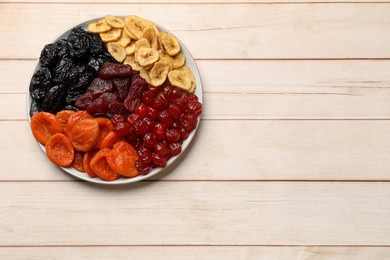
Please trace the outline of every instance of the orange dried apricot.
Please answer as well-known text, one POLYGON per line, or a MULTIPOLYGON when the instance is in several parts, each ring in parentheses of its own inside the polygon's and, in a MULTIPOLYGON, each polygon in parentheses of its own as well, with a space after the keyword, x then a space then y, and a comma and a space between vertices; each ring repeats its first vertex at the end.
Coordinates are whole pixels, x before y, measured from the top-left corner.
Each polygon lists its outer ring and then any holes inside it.
POLYGON ((139 173, 135 166, 135 162, 138 158, 137 151, 130 144, 125 141, 121 141, 116 143, 111 151, 107 156, 106 159, 111 169, 123 176, 128 177, 136 177, 139 173))
POLYGON ((94 117, 88 113, 88 112, 84 110, 80 110, 72 114, 68 119, 67 124, 65 129, 65 133, 68 135, 70 132, 75 123, 81 120, 86 119, 91 119, 94 117))
POLYGON ((68 120, 69 119, 71 115, 75 113, 75 111, 69 110, 61 110, 63 111, 59 111, 55 116, 62 124, 64 128, 66 127, 68 120))
POLYGON ((103 139, 100 146, 101 149, 108 148, 110 148, 111 149, 114 145, 116 143, 124 140, 123 137, 122 137, 118 135, 112 131, 108 133, 103 139))
POLYGON ((37 141, 38 141, 44 145, 46 145, 47 142, 49 138, 53 135, 57 133, 62 133, 63 131, 63 127, 61 123, 53 114, 46 112, 37 112, 39 113, 34 114, 31 119, 31 127, 33 135, 37 141))
POLYGON ((95 172, 91 169, 90 164, 90 163, 92 159, 96 154, 99 150, 94 149, 94 150, 89 151, 84 154, 83 162, 83 166, 86 173, 91 177, 96 177, 96 176, 95 172))
POLYGON ((68 135, 74 148, 79 151, 83 151, 86 152, 92 149, 95 145, 98 140, 99 134, 99 126, 98 122, 94 119, 85 119, 75 122, 68 135))
POLYGON ((82 172, 86 172, 85 171, 83 164, 84 152, 82 152, 75 150, 74 159, 71 166, 78 171, 82 172))
POLYGON ((96 118, 95 120, 98 122, 99 126, 99 135, 98 140, 94 148, 100 148, 102 141, 112 130, 113 132, 113 126, 110 120, 106 118, 96 118))
POLYGON ((63 134, 61 133, 56 133, 49 138, 46 144, 46 153, 48 158, 54 163, 59 166, 67 167, 71 165, 73 161, 74 157, 74 150, 69 139, 63 134))
POLYGON ((110 167, 106 160, 107 156, 111 151, 111 149, 103 149, 96 153, 96 154, 92 159, 90 163, 90 166, 97 176, 104 180, 109 181, 113 181, 121 177, 120 176, 120 175, 112 169, 110 167))

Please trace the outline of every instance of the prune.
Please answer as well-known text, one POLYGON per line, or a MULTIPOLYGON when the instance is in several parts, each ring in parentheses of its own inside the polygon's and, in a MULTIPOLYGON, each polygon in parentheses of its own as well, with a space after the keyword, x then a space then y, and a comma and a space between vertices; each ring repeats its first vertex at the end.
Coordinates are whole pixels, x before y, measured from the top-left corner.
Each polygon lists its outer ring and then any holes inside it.
POLYGON ((117 77, 128 77, 132 75, 132 69, 130 65, 114 63, 110 62, 105 62, 100 69, 99 73, 99 77, 103 79, 107 79, 117 77))
POLYGON ((49 66, 56 62, 57 55, 58 51, 57 50, 55 44, 46 44, 41 52, 39 60, 42 66, 49 66))
POLYGON ((41 111, 41 106, 39 102, 33 99, 30 106, 30 116, 31 116, 40 111, 41 111))
POLYGON ((113 84, 111 80, 96 78, 95 78, 90 85, 87 90, 87 91, 92 93, 94 99, 98 97, 103 93, 112 91, 113 89, 113 84))
POLYGON ((103 44, 101 40, 99 35, 98 34, 88 33, 89 39, 89 52, 94 55, 96 55, 102 53, 104 49, 103 44))
POLYGON ((86 69, 86 66, 84 65, 75 65, 75 66, 71 68, 68 72, 67 77, 67 84, 72 85, 74 85, 78 83, 79 79, 84 73, 86 69))
POLYGON ((76 91, 85 92, 85 91, 88 87, 92 81, 94 79, 95 75, 94 71, 88 66, 86 66, 84 71, 79 75, 77 79, 77 83, 69 87, 69 91, 76 91))
POLYGON ((144 91, 146 90, 148 85, 146 81, 145 80, 141 78, 137 78, 130 87, 128 94, 124 102, 124 104, 126 108, 129 112, 133 112, 136 107, 141 103, 141 99, 144 91))
POLYGON ((70 56, 69 51, 69 44, 67 40, 65 39, 60 39, 54 43, 56 50, 57 54, 57 58, 59 59, 68 58, 70 56))
POLYGON ((89 51, 90 45, 90 41, 88 33, 80 27, 75 27, 70 33, 67 39, 68 39, 69 45, 69 52, 71 57, 75 59, 79 59, 84 57, 89 51))
POLYGON ((88 66, 89 66, 94 69, 95 72, 98 73, 99 69, 102 64, 102 61, 98 59, 100 58, 90 57, 90 60, 88 62, 88 66))
POLYGON ((51 85, 51 75, 50 70, 46 67, 41 67, 40 69, 35 72, 31 80, 29 89, 32 97, 39 100, 43 99, 44 96, 47 90, 50 89, 51 85))
POLYGON ((53 80, 55 83, 67 83, 69 75, 69 73, 75 65, 73 61, 72 60, 68 58, 64 58, 58 63, 54 69, 54 73, 53 80))
POLYGON ((66 96, 65 101, 67 105, 72 105, 72 107, 80 95, 84 93, 84 91, 70 90, 68 90, 66 96))
POLYGON ((62 110, 63 106, 65 102, 66 90, 64 85, 57 85, 50 88, 50 89, 47 93, 43 101, 42 106, 42 110, 45 111, 50 112, 54 114, 61 110, 62 110))
POLYGON ((118 93, 121 100, 123 100, 126 98, 130 87, 131 79, 126 77, 125 78, 121 78, 118 77, 114 78, 113 79, 113 83, 118 93))

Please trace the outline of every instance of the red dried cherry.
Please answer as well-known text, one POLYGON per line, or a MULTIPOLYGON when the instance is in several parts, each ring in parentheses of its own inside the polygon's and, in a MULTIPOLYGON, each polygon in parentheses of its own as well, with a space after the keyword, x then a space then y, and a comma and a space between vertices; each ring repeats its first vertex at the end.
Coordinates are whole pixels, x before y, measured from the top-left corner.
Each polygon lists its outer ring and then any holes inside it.
POLYGON ((171 143, 174 143, 179 141, 181 137, 180 133, 177 129, 173 129, 171 128, 166 130, 166 140, 171 143))
POLYGON ((180 153, 182 150, 182 145, 179 143, 170 143, 169 146, 169 151, 171 155, 175 156, 179 154, 180 154, 180 153))
POLYGON ((167 163, 167 159, 163 156, 158 155, 160 154, 154 153, 153 152, 151 159, 152 157, 152 162, 161 167, 165 167, 167 163))
POLYGON ((154 127, 153 132, 156 138, 160 140, 163 140, 165 137, 165 135, 167 127, 165 124, 161 123, 156 123, 154 127))
POLYGON ((139 106, 138 105, 134 111, 134 113, 139 115, 142 119, 143 118, 147 115, 147 106, 143 103, 142 102, 139 106))
MULTIPOLYGON (((154 134, 152 133, 147 133, 143 138, 143 142, 144 146, 145 146, 150 149, 153 149, 156 143, 156 138, 154 134)), ((180 134, 179 132, 179 136, 180 138, 180 134)))
POLYGON ((164 157, 169 151, 166 143, 162 142, 160 143, 156 143, 155 147, 154 148, 154 152, 162 157, 164 157))
POLYGON ((164 110, 160 112, 159 117, 160 122, 163 123, 168 126, 172 125, 173 121, 174 123, 174 118, 172 117, 168 111, 169 110, 164 110))

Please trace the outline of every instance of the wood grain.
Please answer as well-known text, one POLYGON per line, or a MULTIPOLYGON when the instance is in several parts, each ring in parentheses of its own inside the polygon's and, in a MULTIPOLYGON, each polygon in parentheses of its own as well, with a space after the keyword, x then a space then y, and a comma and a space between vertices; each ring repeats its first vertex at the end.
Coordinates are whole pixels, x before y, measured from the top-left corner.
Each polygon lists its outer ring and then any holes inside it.
POLYGON ((130 186, 103 187, 80 182, 72 183, 0 183, 0 207, 3 211, 0 217, 0 246, 21 245, 230 245, 390 245, 390 206, 387 202, 390 195, 390 183, 293 183, 196 182, 189 183, 177 182, 157 182, 141 183, 130 186))
POLYGON ((14 247, 0 248, 0 256, 2 259, 15 260, 77 259, 91 259, 96 260, 136 258, 142 260, 158 259, 163 260, 181 259, 194 260, 204 259, 213 260, 246 260, 255 259, 302 260, 306 259, 329 260, 337 260, 341 259, 350 260, 385 259, 389 254, 390 248, 386 247, 315 247, 263 246, 259 247, 237 246, 233 247, 225 246, 157 246, 120 246, 96 247, 92 246, 90 247, 40 247, 36 248, 32 247, 14 247))
POLYGON ((123 14, 123 10, 129 10, 133 13, 151 19, 169 29, 181 39, 195 57, 205 59, 257 59, 344 58, 390 58, 390 37, 388 33, 390 21, 390 4, 384 4, 285 4, 281 5, 237 4, 230 5, 212 4, 189 4, 173 5, 151 4, 120 4, 116 5, 108 4, 28 4, 6 3, 1 5, 0 29, 7 38, 0 50, 0 58, 37 58, 43 46, 74 25, 89 19, 107 15, 108 7, 112 14, 123 14), (22 38, 28 40, 28 45, 22 38), (218 12, 224 10, 223 15, 218 12), (41 14, 45 9, 45 15, 41 14))
MULTIPOLYGON (((388 159, 390 148, 390 121, 232 121, 207 121, 202 122, 193 143, 183 157, 174 167, 153 179, 165 180, 314 180, 390 180, 390 163, 388 159)), ((0 172, 0 180, 6 181, 29 180, 75 180, 52 164, 40 149, 32 135, 27 122, 23 121, 19 122, 0 122, 0 164, 3 168, 0 172)))
MULTIPOLYGON (((203 3, 212 4, 216 3, 225 4, 238 4, 242 3, 259 4, 286 4, 297 3, 308 4, 339 3, 353 3, 351 4, 360 3, 368 3, 368 0, 211 0, 199 0, 195 3, 203 3)), ((121 3, 127 4, 131 3, 136 4, 150 3, 153 4, 158 3, 170 5, 175 4, 192 4, 196 2, 193 0, 142 0, 144 1, 136 0, 110 0, 103 3, 123 4, 121 3)), ((73 4, 88 3, 95 4, 99 2, 95 0, 55 0, 49 2, 56 3, 62 3, 73 4)), ((26 1, 20 0, 0 0, 0 3, 26 3, 24 2, 33 3, 45 3, 48 1, 36 0, 30 0, 26 1)), ((376 0, 369 3, 389 3, 389 0, 376 0)))

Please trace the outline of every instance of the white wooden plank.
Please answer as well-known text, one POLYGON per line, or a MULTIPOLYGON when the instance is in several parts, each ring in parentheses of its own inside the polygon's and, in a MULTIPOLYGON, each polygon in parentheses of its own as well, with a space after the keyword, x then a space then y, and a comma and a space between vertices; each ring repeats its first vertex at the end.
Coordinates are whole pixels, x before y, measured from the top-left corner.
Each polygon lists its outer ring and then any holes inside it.
POLYGON ((229 182, 153 182, 113 187, 90 185, 81 182, 49 183, 0 183, 0 245, 176 245, 362 245, 390 245, 390 206, 387 202, 390 195, 390 183, 301 183, 289 182, 285 183, 229 182))
MULTIPOLYGON (((268 60, 196 60, 200 71, 205 91, 210 92, 239 93, 284 94, 352 94, 363 95, 381 91, 381 88, 390 88, 390 60, 296 60, 292 61, 268 60)), ((0 60, 0 93, 26 93, 31 76, 36 60, 0 60)))
POLYGON ((294 259, 301 260, 305 259, 332 260, 355 260, 378 259, 387 259, 390 254, 390 248, 386 247, 315 247, 262 246, 260 247, 236 246, 232 247, 226 246, 167 246, 123 246, 95 247, 41 247, 37 248, 31 247, 12 247, 0 248, 0 255, 1 259, 16 260, 74 259, 91 259, 95 260, 118 259, 126 259, 135 258, 141 260, 159 259, 164 260, 182 259, 193 260, 205 259, 212 260, 239 260, 262 259, 268 259, 289 260, 294 259))
POLYGON ((1 5, 0 29, 6 40, 2 42, 3 46, 0 50, 0 58, 37 58, 44 45, 75 24, 93 18, 106 15, 109 8, 111 14, 123 14, 123 10, 151 19, 174 32, 187 46, 195 58, 264 58, 268 59, 283 58, 390 58, 390 37, 388 33, 390 21, 390 5, 386 4, 292 4, 187 4, 175 5, 153 4, 89 4, 68 5, 64 4, 20 4, 10 3, 1 5), (219 12, 223 8, 223 14, 219 12))
MULTIPOLYGON (((390 151, 390 121, 243 121, 202 121, 200 127, 193 144, 175 166, 159 176, 154 179, 171 180, 390 180, 390 163, 388 159, 390 151)), ((7 121, 0 124, 0 180, 75 180, 54 166, 46 157, 36 143, 32 135, 27 122, 23 121, 19 122, 7 121)))

